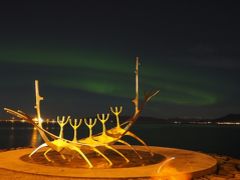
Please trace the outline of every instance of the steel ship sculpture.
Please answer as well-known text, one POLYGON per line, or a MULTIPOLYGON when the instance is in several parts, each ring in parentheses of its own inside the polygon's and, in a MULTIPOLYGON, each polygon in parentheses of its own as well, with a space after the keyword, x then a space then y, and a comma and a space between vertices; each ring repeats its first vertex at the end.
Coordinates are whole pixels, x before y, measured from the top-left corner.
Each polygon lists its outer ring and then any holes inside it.
POLYGON ((142 159, 142 157, 134 147, 127 142, 122 139, 125 136, 130 136, 138 141, 148 150, 151 155, 153 155, 150 149, 145 142, 132 132, 129 130, 132 126, 137 120, 142 112, 145 105, 149 100, 160 92, 158 91, 152 91, 144 94, 144 99, 140 104, 139 97, 139 58, 136 58, 135 81, 135 97, 132 101, 134 105, 134 111, 133 115, 122 123, 120 123, 120 114, 122 113, 123 107, 110 107, 109 113, 105 114, 97 114, 95 118, 82 118, 78 119, 67 116, 57 117, 57 122, 60 126, 60 130, 59 135, 56 135, 43 128, 44 119, 42 119, 41 114, 40 103, 43 99, 39 92, 39 84, 38 80, 35 80, 35 89, 36 103, 35 107, 36 111, 36 117, 32 117, 22 111, 18 110, 14 110, 7 108, 3 108, 6 112, 30 123, 37 129, 41 136, 44 142, 32 152, 29 156, 30 158, 38 151, 43 148, 48 148, 44 151, 42 151, 44 156, 50 163, 54 161, 47 155, 50 151, 54 151, 58 152, 63 160, 67 160, 69 161, 75 157, 78 156, 82 157, 87 163, 89 168, 93 168, 94 167, 91 161, 87 156, 86 150, 96 153, 104 158, 108 163, 110 168, 113 164, 112 160, 101 150, 99 150, 103 148, 114 152, 123 158, 127 163, 130 160, 119 150, 113 146, 115 145, 113 144, 120 143, 127 146, 136 154, 138 158, 142 159), (73 130, 73 136, 72 140, 66 139, 63 135, 64 127, 68 122, 73 130), (84 123, 88 128, 89 133, 88 137, 78 139, 78 129, 84 123), (102 132, 97 134, 93 134, 93 129, 98 120, 102 126, 102 132), (107 129, 106 124, 110 117, 114 117, 116 125, 113 128, 107 129))

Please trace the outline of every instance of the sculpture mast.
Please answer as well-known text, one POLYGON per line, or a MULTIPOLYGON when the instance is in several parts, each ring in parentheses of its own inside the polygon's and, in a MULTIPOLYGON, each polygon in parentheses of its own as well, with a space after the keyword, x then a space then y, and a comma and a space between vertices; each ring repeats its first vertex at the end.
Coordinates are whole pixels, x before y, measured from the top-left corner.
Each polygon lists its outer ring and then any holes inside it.
POLYGON ((139 69, 138 71, 139 61, 139 57, 136 57, 136 63, 135 78, 135 89, 136 93, 135 102, 135 113, 136 115, 139 111, 139 79, 138 75, 139 69))
POLYGON ((40 96, 39 91, 39 85, 38 80, 35 80, 35 92, 36 100, 36 104, 34 108, 36 109, 37 116, 39 124, 41 125, 42 121, 41 123, 42 120, 41 118, 40 105, 40 101, 43 100, 43 97, 40 96))

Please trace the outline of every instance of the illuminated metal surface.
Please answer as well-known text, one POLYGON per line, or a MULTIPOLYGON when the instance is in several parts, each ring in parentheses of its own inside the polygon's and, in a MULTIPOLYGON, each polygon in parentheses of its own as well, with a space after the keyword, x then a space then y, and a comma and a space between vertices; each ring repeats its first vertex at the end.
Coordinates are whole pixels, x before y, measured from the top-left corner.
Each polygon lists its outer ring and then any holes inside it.
POLYGON ((51 133, 43 128, 41 124, 45 121, 41 117, 40 105, 40 101, 44 99, 39 95, 39 85, 37 79, 35 82, 35 87, 36 103, 35 107, 37 115, 37 117, 33 118, 21 111, 16 111, 6 108, 5 107, 5 111, 15 116, 32 124, 39 132, 41 136, 44 141, 44 143, 35 149, 29 156, 30 157, 36 153, 39 150, 47 146, 47 150, 43 154, 46 159, 51 162, 52 160, 47 156, 48 152, 53 151, 59 152, 63 160, 70 160, 77 155, 81 156, 86 162, 91 169, 93 166, 86 153, 84 153, 83 149, 86 148, 91 151, 95 152, 104 158, 109 164, 110 167, 113 163, 105 154, 98 149, 98 147, 103 147, 109 150, 113 151, 123 158, 127 162, 129 162, 129 159, 112 145, 117 142, 125 145, 131 148, 141 160, 142 158, 136 150, 128 143, 121 138, 124 136, 129 136, 137 140, 153 155, 149 148, 143 140, 133 133, 129 131, 130 127, 134 124, 140 115, 146 102, 148 102, 152 97, 156 95, 159 91, 150 92, 145 94, 143 103, 142 101, 139 107, 138 74, 139 58, 136 58, 135 83, 135 91, 136 95, 132 102, 134 103, 135 109, 134 113, 124 124, 120 124, 119 116, 124 108, 122 106, 118 107, 110 107, 110 112, 114 114, 116 121, 116 126, 110 129, 106 129, 106 124, 110 117, 110 113, 104 114, 97 114, 97 118, 92 119, 88 119, 84 118, 84 124, 88 127, 89 131, 89 136, 81 139, 77 139, 77 131, 83 121, 82 119, 73 119, 69 116, 57 117, 57 122, 60 127, 60 131, 58 136, 51 133), (69 140, 64 138, 64 127, 69 122, 74 132, 73 140, 69 140), (96 124, 98 120, 102 125, 102 132, 98 134, 93 135, 92 130, 96 124))

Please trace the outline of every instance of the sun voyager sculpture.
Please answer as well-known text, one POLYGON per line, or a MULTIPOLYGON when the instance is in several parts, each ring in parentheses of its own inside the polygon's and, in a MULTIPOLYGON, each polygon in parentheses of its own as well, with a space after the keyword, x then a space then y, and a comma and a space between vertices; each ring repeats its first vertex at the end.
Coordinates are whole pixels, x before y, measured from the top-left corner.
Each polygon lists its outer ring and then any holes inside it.
POLYGON ((136 154, 139 159, 142 159, 142 157, 134 147, 127 142, 122 139, 125 136, 129 136, 135 139, 141 143, 149 152, 153 157, 153 154, 150 149, 145 142, 132 132, 130 130, 131 127, 136 121, 139 117, 146 103, 154 96, 160 92, 158 91, 152 91, 144 94, 144 99, 140 104, 139 97, 139 80, 138 82, 139 74, 139 58, 136 58, 135 81, 135 97, 132 101, 134 105, 135 109, 133 115, 122 123, 120 123, 120 115, 123 109, 122 105, 121 107, 110 107, 109 113, 105 114, 97 114, 95 118, 82 118, 78 119, 67 116, 57 117, 57 122, 60 127, 60 131, 59 135, 56 135, 43 128, 43 124, 44 120, 41 116, 40 103, 43 99, 39 92, 39 85, 38 80, 35 80, 35 89, 36 103, 35 107, 36 111, 36 117, 32 117, 22 111, 18 110, 14 110, 7 108, 3 108, 6 112, 30 123, 38 130, 44 142, 31 153, 30 152, 29 157, 31 157, 38 151, 43 148, 47 148, 43 153, 45 158, 50 162, 54 162, 47 154, 51 151, 58 152, 63 160, 69 161, 76 156, 82 157, 87 163, 89 168, 93 168, 94 167, 91 161, 83 149, 86 149, 91 152, 94 152, 103 157, 108 163, 110 168, 113 164, 112 160, 102 151, 99 149, 106 149, 114 152, 120 156, 128 163, 129 161, 128 157, 114 147, 114 144, 119 143, 127 146, 136 154), (78 139, 78 129, 83 123, 87 126, 89 133, 88 137, 78 139), (63 137, 64 126, 69 123, 73 130, 73 136, 72 140, 67 139, 63 137), (93 134, 93 129, 98 120, 102 126, 102 133, 93 134), (114 117, 116 124, 113 128, 107 129, 106 124, 110 117, 114 117))

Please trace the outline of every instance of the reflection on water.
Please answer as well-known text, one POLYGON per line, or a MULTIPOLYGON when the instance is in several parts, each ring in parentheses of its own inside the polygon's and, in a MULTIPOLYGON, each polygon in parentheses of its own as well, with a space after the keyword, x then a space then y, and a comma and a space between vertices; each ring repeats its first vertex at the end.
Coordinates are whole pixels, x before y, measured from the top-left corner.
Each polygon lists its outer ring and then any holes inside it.
POLYGON ((11 148, 14 144, 14 130, 13 132, 14 128, 12 126, 11 128, 11 132, 9 138, 9 144, 11 148))
MULTIPOLYGON (((172 147, 207 152, 233 156, 239 158, 240 143, 236 141, 231 141, 231 139, 235 139, 240 136, 240 126, 197 125, 165 124, 137 124, 130 130, 146 141, 150 145, 155 146, 172 147)), ((21 147, 36 147, 43 143, 43 142, 37 130, 30 125, 27 126, 25 122, 24 125, 15 125, 18 123, 8 124, 9 125, 0 124, 0 149, 12 148, 21 147)), ((59 135, 59 127, 55 124, 48 127, 48 131, 54 134, 59 135)), ((72 139, 73 131, 71 127, 66 127, 64 135, 68 139, 72 139)), ((87 129, 83 127, 79 129, 79 135, 82 135, 82 137, 86 137, 88 133, 87 129)), ((130 138, 126 140, 131 144, 137 144, 139 143, 130 138)))
POLYGON ((31 140, 29 144, 32 146, 30 147, 37 147, 40 142, 41 142, 41 138, 39 134, 37 129, 35 128, 33 128, 32 131, 31 140))
POLYGON ((37 147, 40 143, 41 145, 42 140, 37 130, 31 127, 24 127, 12 126, 4 127, 0 126, 0 149, 5 149, 21 147, 37 147))

